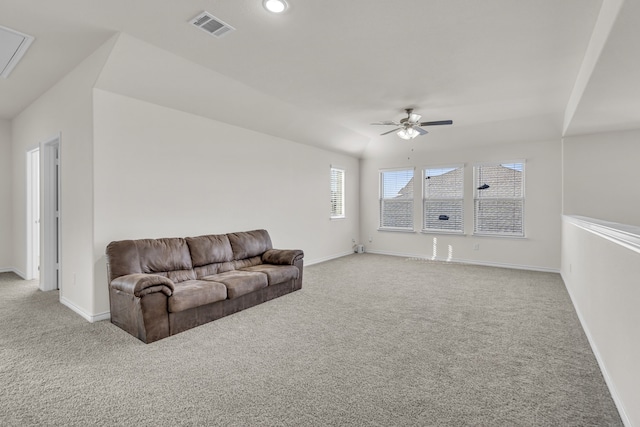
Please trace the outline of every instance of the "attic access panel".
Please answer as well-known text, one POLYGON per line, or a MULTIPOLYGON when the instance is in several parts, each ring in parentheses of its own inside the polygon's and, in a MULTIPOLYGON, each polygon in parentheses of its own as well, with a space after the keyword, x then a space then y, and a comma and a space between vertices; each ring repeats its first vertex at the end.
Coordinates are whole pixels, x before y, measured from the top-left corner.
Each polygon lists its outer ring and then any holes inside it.
POLYGON ((0 25, 0 77, 7 78, 13 69, 22 57, 34 39, 32 36, 26 35, 0 25))

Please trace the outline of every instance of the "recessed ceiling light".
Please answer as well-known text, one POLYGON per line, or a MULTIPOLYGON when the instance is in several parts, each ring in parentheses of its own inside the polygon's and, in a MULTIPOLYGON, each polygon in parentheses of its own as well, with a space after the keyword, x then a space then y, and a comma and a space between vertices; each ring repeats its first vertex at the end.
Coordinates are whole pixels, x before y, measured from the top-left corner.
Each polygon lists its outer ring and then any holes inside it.
POLYGON ((265 8, 269 11, 273 13, 281 13, 285 11, 288 7, 288 5, 285 0, 263 0, 263 4, 265 8))

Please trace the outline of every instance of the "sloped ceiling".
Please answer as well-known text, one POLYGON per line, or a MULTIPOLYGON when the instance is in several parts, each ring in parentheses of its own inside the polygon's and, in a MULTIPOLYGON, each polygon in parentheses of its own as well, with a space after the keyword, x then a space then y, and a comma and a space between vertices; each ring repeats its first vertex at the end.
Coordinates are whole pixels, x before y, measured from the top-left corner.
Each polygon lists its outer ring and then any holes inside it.
MULTIPOLYGON (((0 4, 0 24, 37 37, 35 42, 8 80, 0 81, 0 117, 11 119, 111 36, 122 33, 96 86, 274 135, 362 157, 389 155, 405 142, 393 135, 379 137, 383 129, 369 125, 373 121, 401 119, 405 107, 413 107, 427 120, 453 119, 454 126, 431 127, 429 134, 411 141, 417 150, 452 148, 484 143, 561 138, 566 107, 583 62, 603 0, 538 0, 534 2, 445 0, 404 0, 396 2, 357 0, 289 1, 290 9, 280 16, 266 13, 260 0, 187 0, 178 2, 150 0, 95 2, 80 0, 4 0, 0 4), (221 39, 212 38, 187 23, 204 9, 238 29, 221 39)), ((619 78, 615 87, 633 82, 634 68, 621 75, 615 68, 623 58, 634 53, 628 38, 636 35, 637 7, 626 1, 625 10, 613 25, 611 39, 605 46, 573 116, 570 132, 594 131, 619 125, 619 114, 603 115, 595 129, 578 124, 590 121, 604 97, 605 107, 615 111, 619 96, 630 106, 639 99, 636 93, 603 90, 612 78, 619 78)), ((623 126, 635 126, 635 118, 627 118, 623 126)))
POLYGON ((609 30, 605 45, 592 72, 573 117, 567 128, 566 135, 575 135, 640 128, 640 56, 637 45, 640 35, 640 2, 628 0, 617 4, 615 21, 609 30))
POLYGON ((367 144, 368 138, 336 123, 310 113, 305 120, 291 120, 300 114, 292 105, 258 91, 238 81, 135 38, 126 34, 120 34, 94 87, 117 93, 246 128, 319 147, 356 155, 362 152, 367 144))

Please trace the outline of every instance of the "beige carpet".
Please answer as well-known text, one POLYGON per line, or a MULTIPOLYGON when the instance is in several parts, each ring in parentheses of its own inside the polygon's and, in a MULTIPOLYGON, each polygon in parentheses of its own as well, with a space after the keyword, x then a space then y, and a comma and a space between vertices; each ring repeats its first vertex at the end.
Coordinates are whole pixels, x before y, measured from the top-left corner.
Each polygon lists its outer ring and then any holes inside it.
POLYGON ((332 426, 618 426, 622 424, 559 275, 474 266, 446 264, 368 254, 358 254, 305 268, 303 290, 146 346, 108 322, 89 323, 57 302, 58 292, 41 293, 34 282, 21 281, 13 274, 0 274, 0 424, 4 426, 45 425, 112 425, 332 426))

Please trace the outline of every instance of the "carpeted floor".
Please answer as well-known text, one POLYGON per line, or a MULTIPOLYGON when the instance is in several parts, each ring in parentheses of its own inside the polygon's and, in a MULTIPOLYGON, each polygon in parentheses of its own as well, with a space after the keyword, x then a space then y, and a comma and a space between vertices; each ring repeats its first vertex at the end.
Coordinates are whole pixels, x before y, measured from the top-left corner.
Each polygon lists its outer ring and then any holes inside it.
POLYGON ((186 425, 261 426, 618 426, 622 424, 561 279, 557 274, 439 263, 369 254, 358 254, 305 268, 303 290, 146 346, 108 322, 89 323, 57 302, 58 292, 40 293, 36 283, 21 281, 13 274, 0 274, 0 424, 4 426, 47 425, 162 426, 186 425))

